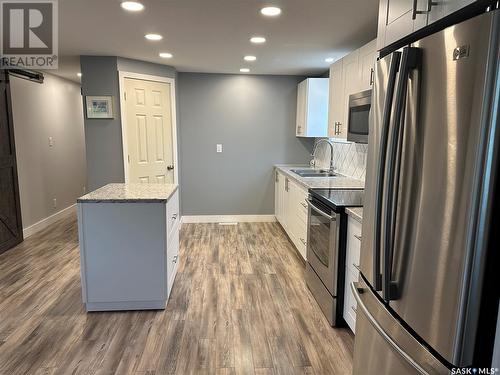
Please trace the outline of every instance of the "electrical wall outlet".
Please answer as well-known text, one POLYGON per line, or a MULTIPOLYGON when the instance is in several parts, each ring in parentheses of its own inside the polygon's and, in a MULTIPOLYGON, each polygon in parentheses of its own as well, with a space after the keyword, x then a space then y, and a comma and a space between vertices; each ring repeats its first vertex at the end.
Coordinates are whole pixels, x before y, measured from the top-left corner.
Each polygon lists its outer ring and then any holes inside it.
POLYGON ((53 208, 57 208, 57 200, 55 197, 53 200, 53 208))
POLYGON ((217 144, 216 147, 217 153, 221 153, 223 152, 223 148, 222 144, 217 144))
POLYGON ((49 147, 53 147, 54 145, 54 141, 53 137, 49 136, 51 137, 48 137, 48 141, 49 147))

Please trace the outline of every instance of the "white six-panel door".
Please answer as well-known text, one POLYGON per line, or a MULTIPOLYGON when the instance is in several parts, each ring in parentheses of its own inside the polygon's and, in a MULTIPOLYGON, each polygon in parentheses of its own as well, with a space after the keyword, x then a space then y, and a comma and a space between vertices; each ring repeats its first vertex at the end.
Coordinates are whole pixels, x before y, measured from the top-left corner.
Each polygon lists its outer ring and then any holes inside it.
POLYGON ((171 88, 169 83, 158 82, 129 78, 124 78, 125 100, 126 133, 128 153, 127 157, 129 182, 154 183, 174 183, 174 178, 171 96, 171 88))

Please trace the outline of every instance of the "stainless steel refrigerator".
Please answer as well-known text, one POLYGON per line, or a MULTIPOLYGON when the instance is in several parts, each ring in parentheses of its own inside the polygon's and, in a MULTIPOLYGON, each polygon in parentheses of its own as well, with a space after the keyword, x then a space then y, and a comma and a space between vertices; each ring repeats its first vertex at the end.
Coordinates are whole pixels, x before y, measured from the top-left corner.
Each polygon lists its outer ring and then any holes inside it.
POLYGON ((376 66, 369 135, 361 252, 361 275, 359 281, 350 285, 358 303, 354 357, 354 374, 449 374, 451 368, 471 365, 476 337, 480 299, 483 283, 487 234, 492 225, 490 221, 494 175, 499 168, 497 158, 500 128, 497 124, 500 86, 499 67, 500 11, 491 11, 424 38, 380 59, 376 66))

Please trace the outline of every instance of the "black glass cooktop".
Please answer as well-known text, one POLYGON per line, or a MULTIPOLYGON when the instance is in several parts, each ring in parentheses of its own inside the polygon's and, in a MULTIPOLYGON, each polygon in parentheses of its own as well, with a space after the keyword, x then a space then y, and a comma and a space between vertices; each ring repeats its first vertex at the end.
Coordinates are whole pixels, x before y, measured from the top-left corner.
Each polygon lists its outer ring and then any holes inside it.
POLYGON ((362 207, 363 205, 364 190, 360 189, 355 190, 335 189, 308 189, 311 196, 317 199, 328 206, 335 210, 346 207, 362 207))

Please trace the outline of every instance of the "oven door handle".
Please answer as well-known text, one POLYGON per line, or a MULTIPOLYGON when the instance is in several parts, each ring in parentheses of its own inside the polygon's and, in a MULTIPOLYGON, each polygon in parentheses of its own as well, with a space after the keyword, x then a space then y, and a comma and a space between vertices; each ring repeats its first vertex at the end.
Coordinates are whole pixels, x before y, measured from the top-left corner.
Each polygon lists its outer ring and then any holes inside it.
POLYGON ((336 218, 329 215, 325 213, 311 202, 310 200, 306 199, 307 204, 309 205, 311 209, 318 213, 322 216, 330 220, 331 221, 336 221, 336 218))

